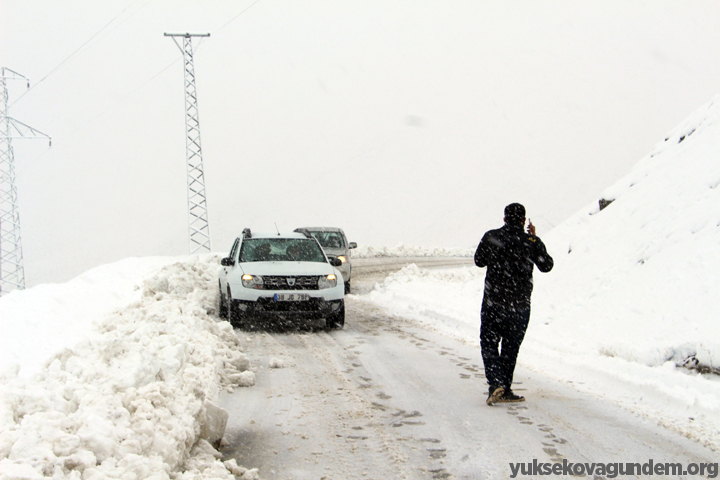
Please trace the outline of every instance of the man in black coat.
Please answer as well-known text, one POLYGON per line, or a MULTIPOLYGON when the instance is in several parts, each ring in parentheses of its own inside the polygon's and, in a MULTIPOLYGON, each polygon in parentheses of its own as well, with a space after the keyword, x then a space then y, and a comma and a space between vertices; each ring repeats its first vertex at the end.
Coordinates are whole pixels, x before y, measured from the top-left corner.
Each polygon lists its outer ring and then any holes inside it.
POLYGON ((542 272, 549 272, 555 263, 543 243, 535 234, 535 227, 529 222, 528 233, 524 232, 525 207, 514 202, 505 208, 505 224, 502 228, 488 231, 483 237, 475 253, 474 260, 478 267, 487 267, 481 317, 480 342, 486 377, 489 384, 488 406, 498 402, 522 402, 524 398, 513 393, 511 389, 517 356, 529 322, 533 283, 532 274, 535 265, 542 272))

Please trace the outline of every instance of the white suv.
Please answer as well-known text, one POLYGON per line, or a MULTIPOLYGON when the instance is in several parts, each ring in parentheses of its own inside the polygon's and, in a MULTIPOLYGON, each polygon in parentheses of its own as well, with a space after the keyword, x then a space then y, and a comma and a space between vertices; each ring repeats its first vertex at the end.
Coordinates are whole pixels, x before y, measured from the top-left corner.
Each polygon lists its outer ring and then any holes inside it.
POLYGON ((326 329, 344 327, 344 282, 341 272, 336 268, 342 264, 338 259, 328 259, 316 239, 310 235, 296 232, 287 234, 271 233, 255 233, 246 228, 241 236, 236 239, 228 256, 222 259, 219 277, 220 301, 219 315, 223 318, 228 318, 233 326, 252 327, 262 320, 274 320, 286 326, 293 326, 310 320, 324 318, 326 329))

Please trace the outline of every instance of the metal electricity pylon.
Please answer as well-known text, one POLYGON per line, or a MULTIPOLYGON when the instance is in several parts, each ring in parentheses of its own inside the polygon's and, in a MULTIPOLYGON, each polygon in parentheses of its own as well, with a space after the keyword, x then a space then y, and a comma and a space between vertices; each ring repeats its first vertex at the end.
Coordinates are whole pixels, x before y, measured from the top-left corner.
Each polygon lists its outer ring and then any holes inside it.
POLYGON ((186 122, 186 148, 188 184, 189 240, 191 254, 203 250, 211 251, 207 203, 203 167, 197 96, 193 59, 192 37, 209 37, 211 34, 172 34, 167 33, 163 35, 171 37, 183 54, 184 60, 184 78, 186 122), (182 47, 178 41, 177 37, 183 37, 182 47))
POLYGON ((15 138, 46 138, 50 141, 49 136, 27 125, 8 116, 8 99, 7 80, 25 80, 29 89, 29 80, 24 76, 3 66, 0 71, 0 123, 2 130, 0 134, 0 296, 12 290, 21 290, 25 288, 25 282, 17 194, 15 183, 14 155, 11 140, 15 138))

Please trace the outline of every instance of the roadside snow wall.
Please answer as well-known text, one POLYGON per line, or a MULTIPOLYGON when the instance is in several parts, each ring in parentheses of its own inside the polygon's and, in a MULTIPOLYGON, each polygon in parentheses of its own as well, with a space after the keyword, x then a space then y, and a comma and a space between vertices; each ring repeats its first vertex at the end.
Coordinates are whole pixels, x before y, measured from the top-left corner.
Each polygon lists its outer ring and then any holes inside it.
POLYGON ((14 375, 0 379, 0 479, 31 479, 45 477, 88 480, 104 478, 142 479, 257 478, 257 472, 239 467, 233 461, 221 463, 218 453, 205 438, 208 422, 217 421, 216 409, 210 403, 221 390, 254 383, 254 375, 230 325, 216 319, 218 256, 196 257, 164 268, 144 282, 141 300, 106 316, 96 327, 96 334, 71 349, 64 350, 51 359, 41 373, 29 380, 14 375))

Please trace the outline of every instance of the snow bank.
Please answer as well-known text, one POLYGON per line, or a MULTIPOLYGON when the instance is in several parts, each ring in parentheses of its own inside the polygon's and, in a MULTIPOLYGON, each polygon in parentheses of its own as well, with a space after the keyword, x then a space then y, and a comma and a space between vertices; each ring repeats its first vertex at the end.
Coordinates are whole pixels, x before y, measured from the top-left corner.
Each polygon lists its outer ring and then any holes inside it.
MULTIPOLYGON (((531 323, 519 359, 520 364, 615 402, 639 414, 651 418, 714 449, 720 449, 720 376, 706 373, 720 369, 720 175, 720 96, 682 123, 625 177, 603 193, 605 209, 598 203, 587 207, 543 238, 556 264, 549 274, 536 273, 531 323)), ((471 268, 440 272, 409 267, 395 274, 362 298, 384 307, 390 312, 412 317, 474 343, 478 342, 479 318, 485 270, 471 268)))
POLYGON ((232 389, 241 381, 248 385, 249 362, 239 346, 239 340, 228 323, 216 320, 218 256, 195 257, 166 266, 145 281, 138 300, 105 316, 78 344, 54 355, 38 375, 27 379, 7 371, 0 380, 0 479, 53 477, 58 479, 149 478, 257 478, 257 472, 237 466, 234 461, 221 463, 217 452, 203 435, 217 410, 210 403, 223 388, 232 389))
POLYGON ((436 247, 432 248, 416 246, 408 246, 401 243, 394 247, 361 245, 356 249, 351 250, 352 258, 402 257, 445 257, 449 256, 454 257, 472 256, 474 253, 474 249, 464 248, 448 248, 436 247))
POLYGON ((376 284, 373 290, 367 294, 359 297, 362 301, 370 301, 381 306, 390 313, 408 317, 430 324, 457 338, 464 339, 471 343, 477 343, 479 335, 479 313, 484 283, 484 271, 474 267, 465 267, 446 270, 439 269, 425 270, 413 264, 387 277, 382 283, 376 284))
POLYGON ((143 277, 176 260, 168 257, 147 257, 143 258, 131 258, 94 268, 64 284, 42 284, 26 290, 13 291, 0 298, 0 373, 7 369, 18 370, 20 375, 28 377, 40 371, 46 359, 62 348, 73 346, 86 336, 95 321, 110 312, 140 298, 139 285, 143 277))

